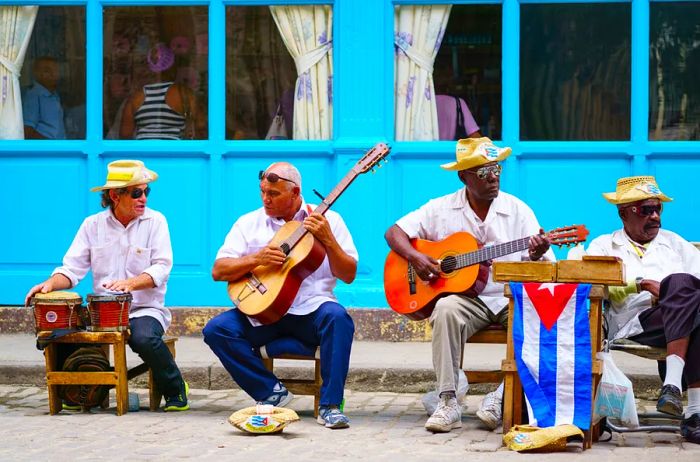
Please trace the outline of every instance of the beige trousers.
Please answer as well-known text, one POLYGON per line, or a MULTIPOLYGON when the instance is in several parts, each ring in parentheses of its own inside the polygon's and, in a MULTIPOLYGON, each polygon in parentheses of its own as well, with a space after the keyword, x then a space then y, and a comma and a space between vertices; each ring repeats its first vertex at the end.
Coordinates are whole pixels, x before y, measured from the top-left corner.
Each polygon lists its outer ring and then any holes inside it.
POLYGON ((461 368, 461 355, 463 344, 475 333, 491 324, 498 323, 506 327, 508 318, 508 311, 506 306, 496 315, 478 298, 474 298, 458 295, 452 295, 439 299, 430 317, 430 323, 432 327, 432 347, 433 363, 437 379, 437 392, 455 391, 458 381, 458 373, 461 368))

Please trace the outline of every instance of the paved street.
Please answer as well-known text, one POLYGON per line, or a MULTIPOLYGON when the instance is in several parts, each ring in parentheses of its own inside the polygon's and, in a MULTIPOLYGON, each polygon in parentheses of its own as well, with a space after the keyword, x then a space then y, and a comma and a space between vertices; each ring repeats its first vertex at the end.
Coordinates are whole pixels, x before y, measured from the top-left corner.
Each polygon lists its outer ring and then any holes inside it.
POLYGON ((250 398, 239 390, 191 390, 192 409, 188 412, 172 414, 147 412, 147 390, 134 390, 139 394, 142 410, 116 418, 112 409, 86 414, 65 411, 56 416, 48 416, 47 392, 44 388, 1 385, 0 390, 0 461, 45 460, 151 460, 234 458, 249 461, 296 460, 393 460, 409 461, 466 458, 471 461, 489 460, 496 461, 527 457, 549 460, 564 461, 575 455, 577 460, 616 461, 667 461, 672 458, 689 461, 700 459, 700 446, 684 443, 679 436, 670 434, 647 435, 643 434, 614 435, 611 442, 596 444, 592 450, 581 453, 580 444, 570 444, 568 453, 525 456, 501 448, 501 434, 481 430, 474 415, 482 395, 467 395, 468 410, 463 418, 463 429, 446 434, 432 434, 424 430, 425 415, 419 394, 379 392, 348 392, 346 410, 352 420, 350 429, 332 431, 319 426, 312 417, 312 397, 297 397, 290 406, 299 413, 302 421, 291 424, 281 435, 254 436, 242 433, 227 423, 227 417, 234 411, 251 404, 250 398))

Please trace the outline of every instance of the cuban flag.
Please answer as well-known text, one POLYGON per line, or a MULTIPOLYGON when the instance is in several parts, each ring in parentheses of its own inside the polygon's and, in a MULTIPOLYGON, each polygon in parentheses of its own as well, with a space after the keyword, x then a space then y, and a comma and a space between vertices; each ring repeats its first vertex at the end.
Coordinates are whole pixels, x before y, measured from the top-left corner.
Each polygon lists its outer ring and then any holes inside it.
POLYGON ((583 430, 589 429, 591 417, 592 357, 588 310, 588 296, 591 284, 523 283, 511 282, 510 285, 514 300, 513 339, 517 368, 527 401, 530 424, 542 427, 549 427, 562 424, 573 424, 583 430))

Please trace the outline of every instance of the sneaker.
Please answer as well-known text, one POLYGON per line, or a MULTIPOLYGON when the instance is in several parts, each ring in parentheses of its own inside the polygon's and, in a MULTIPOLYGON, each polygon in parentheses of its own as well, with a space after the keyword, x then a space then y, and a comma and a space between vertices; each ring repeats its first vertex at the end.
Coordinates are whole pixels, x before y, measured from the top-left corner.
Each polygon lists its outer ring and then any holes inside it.
POLYGON ((679 417, 683 417, 683 407, 681 393, 677 387, 673 385, 663 385, 660 396, 657 402, 657 410, 660 412, 679 417))
POLYGON ((327 428, 336 429, 345 428, 349 427, 349 418, 343 414, 338 407, 324 406, 319 406, 319 414, 316 421, 321 425, 323 425, 327 428))
POLYGON ((694 413, 690 417, 682 419, 680 426, 681 431, 681 435, 688 441, 696 444, 700 444, 700 413, 694 413))
POLYGON ((82 407, 78 404, 66 401, 62 401, 62 408, 63 410, 74 411, 81 411, 82 407))
POLYGON ((480 408, 475 414, 488 429, 493 430, 497 428, 502 423, 502 396, 497 390, 487 394, 482 401, 480 408))
POLYGON ((166 401, 164 411, 168 412, 177 411, 185 411, 189 409, 188 399, 187 399, 189 392, 189 385, 183 381, 183 386, 179 394, 171 397, 166 397, 166 401))
POLYGON ((437 408, 431 417, 426 421, 425 428, 430 431, 435 432, 448 432, 452 429, 461 428, 462 424, 461 419, 461 407, 455 396, 441 396, 437 408))
POLYGON ((286 387, 279 382, 274 388, 272 394, 265 399, 258 402, 258 404, 269 405, 279 407, 283 407, 290 403, 294 396, 286 387))

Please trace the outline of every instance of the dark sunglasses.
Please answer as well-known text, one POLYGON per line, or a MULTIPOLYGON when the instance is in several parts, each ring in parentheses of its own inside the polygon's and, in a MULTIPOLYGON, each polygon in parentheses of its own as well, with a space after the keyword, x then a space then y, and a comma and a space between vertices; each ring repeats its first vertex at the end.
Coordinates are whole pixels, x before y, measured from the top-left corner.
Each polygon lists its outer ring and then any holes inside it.
POLYGON ((501 164, 494 164, 496 165, 486 166, 482 167, 474 171, 472 170, 467 170, 467 172, 474 174, 481 180, 488 178, 492 173, 495 177, 499 177, 502 170, 501 164))
POLYGON ((131 198, 133 199, 137 199, 141 197, 144 193, 147 198, 151 191, 150 187, 146 187, 145 189, 136 188, 131 190, 130 194, 129 192, 131 198))
POLYGON ((660 204, 658 205, 649 205, 633 206, 629 207, 632 211, 639 216, 646 217, 651 216, 655 213, 660 216, 664 207, 660 204))
POLYGON ((270 183, 275 183, 281 180, 285 181, 290 182, 296 185, 296 182, 292 180, 282 177, 277 174, 273 172, 267 173, 263 170, 260 170, 258 176, 259 180, 262 181, 263 179, 267 179, 270 183))

